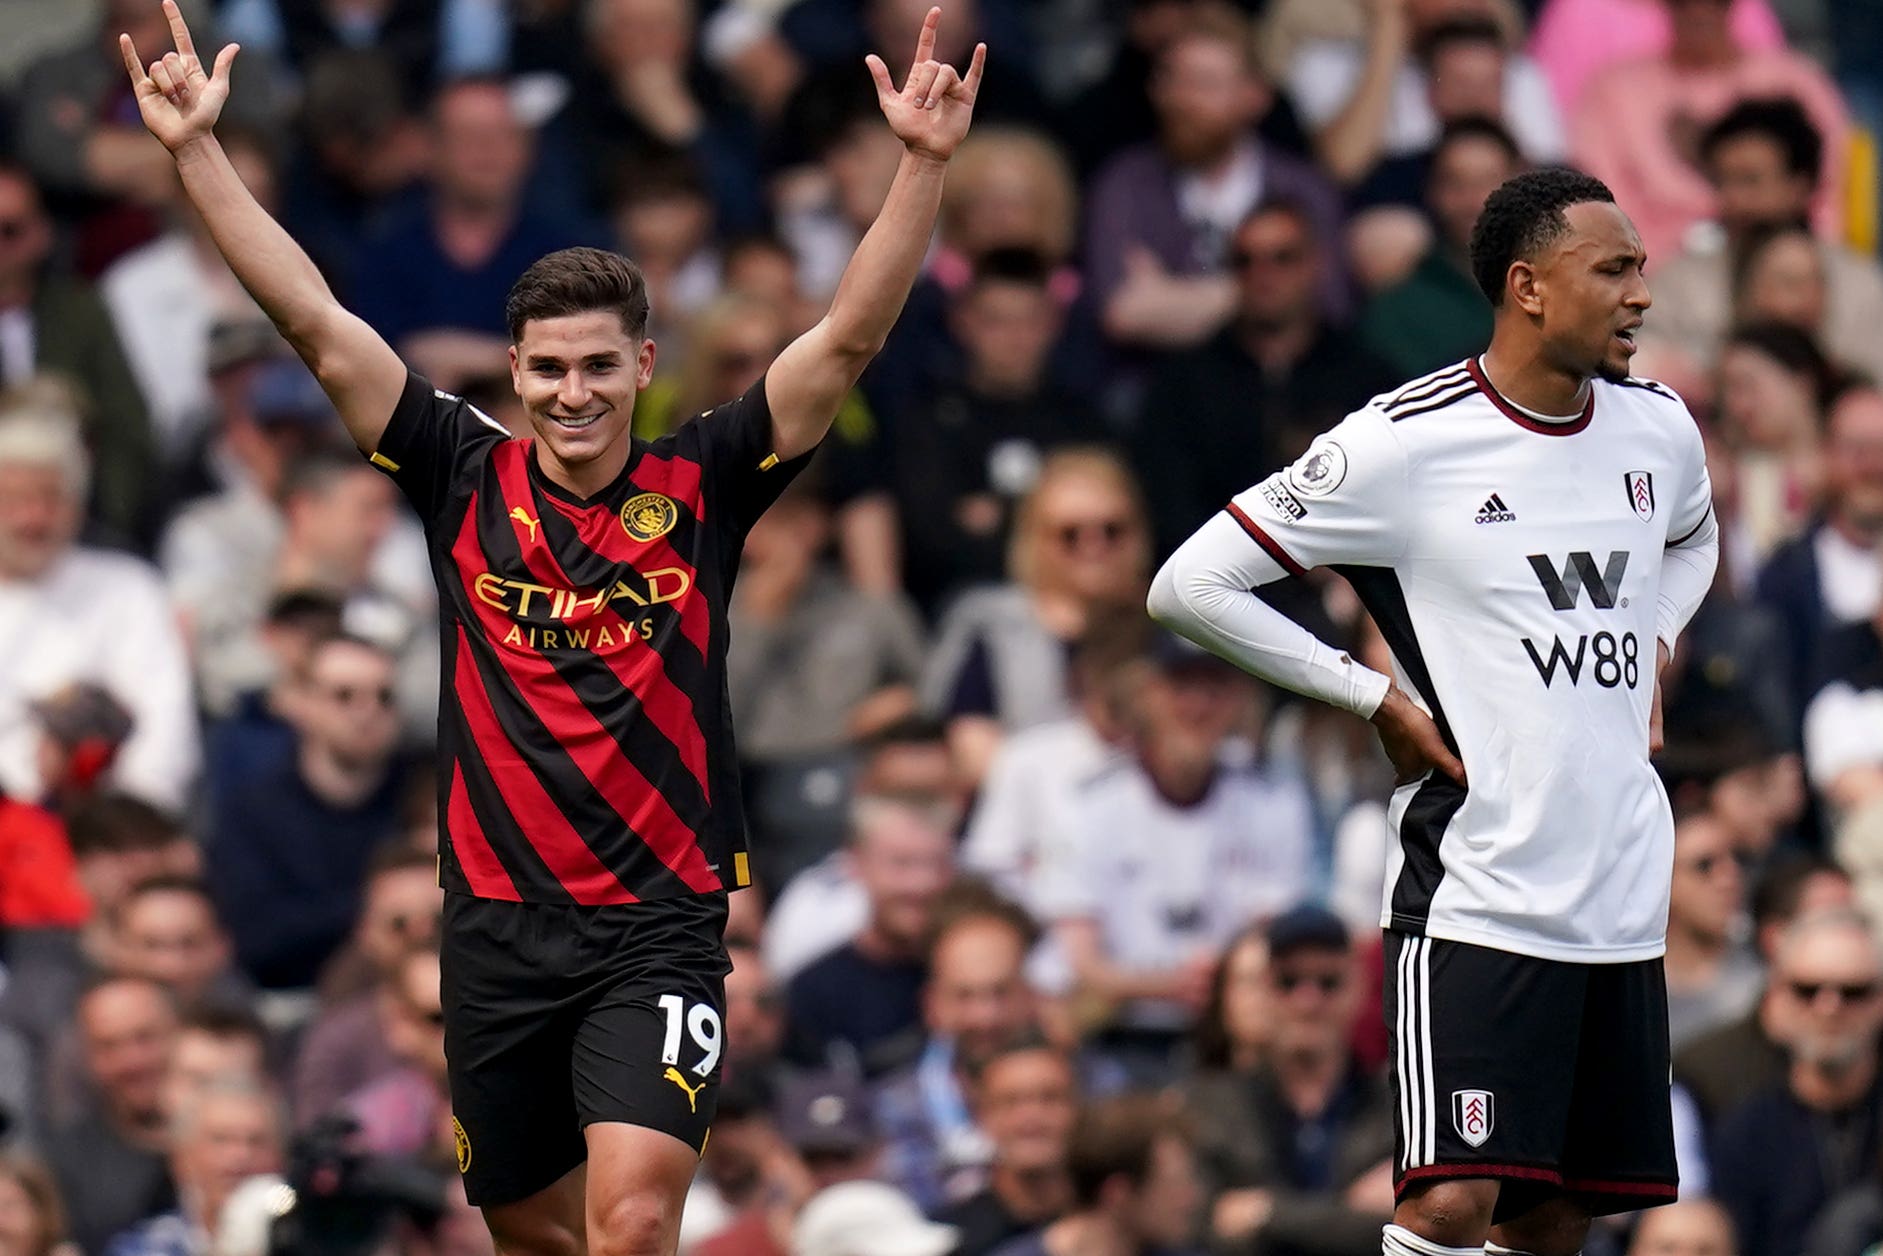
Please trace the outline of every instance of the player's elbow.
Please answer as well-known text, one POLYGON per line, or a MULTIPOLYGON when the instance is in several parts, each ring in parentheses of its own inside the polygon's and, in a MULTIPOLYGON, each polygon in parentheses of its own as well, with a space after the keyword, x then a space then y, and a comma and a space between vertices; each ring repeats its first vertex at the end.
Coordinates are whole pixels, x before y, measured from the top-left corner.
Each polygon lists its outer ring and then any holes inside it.
POLYGON ((1147 611, 1152 619, 1166 628, 1178 631, 1195 616, 1190 589, 1192 578, 1186 569, 1183 552, 1181 548, 1162 564, 1153 579, 1146 600, 1147 611))

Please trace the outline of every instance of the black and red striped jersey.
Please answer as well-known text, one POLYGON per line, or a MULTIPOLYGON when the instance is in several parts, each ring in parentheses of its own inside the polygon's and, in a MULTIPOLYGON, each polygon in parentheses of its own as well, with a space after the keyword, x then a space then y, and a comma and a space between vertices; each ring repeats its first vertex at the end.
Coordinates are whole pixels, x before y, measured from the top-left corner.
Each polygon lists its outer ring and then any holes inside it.
POLYGON ((537 465, 533 441, 516 439, 471 405, 412 374, 372 461, 395 480, 424 520, 440 600, 443 670, 439 723, 441 880, 446 889, 497 900, 615 904, 736 888, 749 882, 746 838, 726 684, 727 604, 745 533, 809 459, 775 459, 763 382, 653 443, 636 438, 624 472, 604 491, 584 500, 549 480, 537 465))

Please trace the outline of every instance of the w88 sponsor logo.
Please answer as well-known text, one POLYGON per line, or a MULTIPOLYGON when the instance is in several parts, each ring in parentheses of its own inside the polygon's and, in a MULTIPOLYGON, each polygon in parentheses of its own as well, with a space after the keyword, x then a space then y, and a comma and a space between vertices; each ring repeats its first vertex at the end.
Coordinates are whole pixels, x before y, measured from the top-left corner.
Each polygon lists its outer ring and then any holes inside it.
POLYGON ((1575 639, 1573 655, 1561 636, 1550 642, 1547 660, 1530 638, 1523 638, 1522 643, 1545 686, 1552 686, 1559 668, 1565 673, 1571 686, 1578 686, 1586 669, 1596 684, 1604 688, 1614 688, 1620 685, 1632 690, 1638 686, 1640 677, 1639 642, 1633 631, 1616 634, 1604 631, 1593 634, 1584 634, 1575 639))

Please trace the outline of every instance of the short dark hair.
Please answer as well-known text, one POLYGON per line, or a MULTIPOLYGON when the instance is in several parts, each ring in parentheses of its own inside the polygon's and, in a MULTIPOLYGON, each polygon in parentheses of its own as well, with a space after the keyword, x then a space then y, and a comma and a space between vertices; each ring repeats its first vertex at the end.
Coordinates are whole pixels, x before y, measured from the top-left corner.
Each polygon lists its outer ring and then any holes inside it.
POLYGON ((1571 169, 1549 168, 1521 173, 1506 181, 1489 196, 1473 228, 1469 244, 1472 273, 1480 289, 1494 307, 1502 306, 1509 268, 1516 260, 1533 260, 1542 249, 1569 231, 1564 212, 1570 206, 1589 202, 1614 203, 1613 192, 1599 180, 1571 169))
POLYGON ((978 1089, 989 1072, 1001 1062, 1017 1055, 1043 1053, 1055 1057, 1073 1076, 1076 1085, 1078 1078, 1077 1067, 1071 1056, 1036 1027, 1026 1027, 1005 1038, 985 1055, 970 1055, 959 1062, 969 1087, 978 1089))
POLYGON ((1107 1182, 1122 1174, 1135 1185, 1142 1185, 1149 1176, 1154 1149, 1162 1138, 1173 1137, 1188 1141, 1189 1131, 1181 1110, 1169 1095, 1156 1093, 1127 1093, 1094 1101, 1082 1108, 1070 1137, 1068 1159, 1075 1199, 1079 1207, 1096 1206, 1107 1182))
POLYGON ((1739 346, 1751 349, 1769 358, 1791 374, 1805 377, 1811 385, 1815 404, 1822 411, 1837 392, 1842 377, 1838 368, 1824 353, 1810 334, 1789 324, 1770 321, 1760 321, 1735 327, 1726 338, 1725 347, 1739 346))
POLYGON ((269 1042, 269 1033, 264 1023, 254 1011, 238 1004, 211 1002, 186 1009, 178 1024, 181 1032, 195 1031, 220 1041, 243 1040, 251 1042, 265 1052, 269 1042))
POLYGON ((1779 855, 1772 860, 1753 884, 1749 900, 1750 912, 1755 929, 1770 924, 1787 924, 1798 915, 1806 886, 1818 876, 1834 876, 1847 882, 1851 880, 1849 872, 1828 856, 1811 852, 1793 852, 1779 855))
POLYGON ((1718 148, 1729 141, 1748 136, 1761 136, 1774 142, 1783 152, 1787 172, 1795 176, 1806 176, 1815 186, 1821 177, 1823 160, 1823 137, 1800 103, 1793 97, 1743 99, 1710 125, 1702 135, 1699 152, 1703 163, 1710 164, 1718 148))
POLYGON ((934 957, 942 942, 958 930, 974 924, 992 924, 1008 930, 1016 940, 1022 953, 1029 953, 1041 938, 1040 926, 1024 906, 1004 895, 986 879, 964 875, 943 891, 934 904, 934 921, 929 934, 928 949, 931 971, 934 957))
POLYGON ((1232 235, 1238 235, 1255 221, 1273 215, 1282 215, 1292 218, 1313 243, 1319 245, 1321 236, 1321 225, 1312 208, 1304 201, 1292 195, 1281 194, 1268 196, 1256 203, 1238 223, 1232 235))
POLYGON ((185 830, 173 816, 136 797, 119 793, 108 793, 91 797, 74 810, 67 822, 68 840, 75 855, 82 857, 94 853, 123 853, 160 850, 186 838, 185 830))
POLYGON ((1508 41, 1504 31, 1494 19, 1481 16, 1459 16, 1442 21, 1419 36, 1415 44, 1415 54, 1420 61, 1428 64, 1444 49, 1453 45, 1488 44, 1503 52, 1508 50, 1508 41))
POLYGON ((649 300, 644 276, 636 263, 618 253, 591 247, 573 247, 550 253, 529 266, 513 285, 506 302, 505 317, 512 341, 519 341, 525 324, 532 319, 557 317, 610 309, 619 316, 626 334, 636 339, 644 337, 649 315, 649 300))
POLYGON ((369 882, 394 872, 407 871, 435 872, 439 858, 436 854, 419 849, 402 838, 395 838, 381 844, 370 857, 364 879, 369 882))
POLYGON ((184 894, 197 898, 214 918, 217 909, 214 898, 205 882, 200 877, 178 874, 162 874, 139 881, 129 888, 116 911, 120 919, 127 914, 135 901, 148 895, 164 893, 184 894))
POLYGON ((1477 140, 1488 142, 1500 148, 1511 165, 1523 165, 1524 155, 1518 141, 1507 127, 1495 119, 1477 115, 1457 118, 1447 122, 1443 127, 1432 151, 1434 162, 1445 149, 1454 144, 1477 140))

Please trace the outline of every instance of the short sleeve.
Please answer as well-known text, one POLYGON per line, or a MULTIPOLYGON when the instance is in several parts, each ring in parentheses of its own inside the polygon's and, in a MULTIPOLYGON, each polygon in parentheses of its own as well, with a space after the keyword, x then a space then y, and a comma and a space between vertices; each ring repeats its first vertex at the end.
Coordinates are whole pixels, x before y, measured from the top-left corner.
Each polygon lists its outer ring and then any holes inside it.
POLYGON ((394 480, 428 527, 446 512, 461 471, 511 435, 501 424, 458 396, 434 388, 424 377, 409 372, 405 387, 377 448, 368 454, 368 460, 394 480))
POLYGON ((808 465, 815 449, 788 461, 778 459, 773 449, 772 419, 766 396, 766 380, 763 376, 740 397, 704 413, 682 425, 675 437, 696 443, 705 474, 704 485, 709 508, 720 513, 738 537, 743 535, 808 465))
POLYGON ((1297 461, 1232 499, 1227 509, 1248 535, 1293 575, 1315 567, 1339 564, 1382 566, 1394 562, 1405 550, 1410 525, 1405 454, 1387 419, 1372 410, 1360 410, 1317 438, 1297 461))

